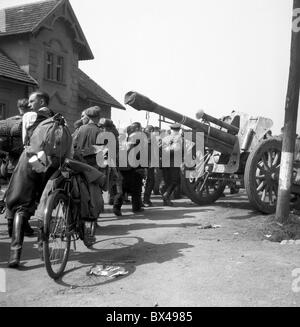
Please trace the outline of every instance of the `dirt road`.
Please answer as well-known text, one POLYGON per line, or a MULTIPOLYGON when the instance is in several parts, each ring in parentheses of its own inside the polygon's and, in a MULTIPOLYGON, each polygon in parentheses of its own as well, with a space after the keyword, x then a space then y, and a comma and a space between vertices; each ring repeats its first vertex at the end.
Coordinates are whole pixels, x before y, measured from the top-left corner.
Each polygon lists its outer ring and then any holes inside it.
POLYGON ((300 245, 283 245, 266 241, 261 230, 267 216, 263 216, 252 210, 245 193, 238 195, 227 195, 212 206, 198 207, 186 199, 176 201, 175 208, 162 208, 160 198, 154 198, 155 207, 148 209, 142 214, 133 216, 128 205, 124 207, 124 216, 118 219, 111 213, 110 208, 106 207, 107 213, 98 221, 101 227, 97 232, 97 242, 92 250, 88 250, 78 241, 76 251, 72 250, 66 273, 60 281, 56 282, 49 278, 43 264, 38 256, 34 238, 26 238, 22 258, 23 267, 19 270, 7 270, 6 265, 8 259, 9 245, 4 217, 0 217, 0 269, 5 269, 6 279, 6 293, 0 293, 0 306, 80 306, 123 307, 226 306, 300 306, 300 270, 294 270, 300 267, 300 245), (129 272, 125 276, 111 279, 104 277, 87 276, 87 272, 92 265, 103 263, 123 266, 129 272), (214 229, 200 229, 208 224, 221 225, 214 229))

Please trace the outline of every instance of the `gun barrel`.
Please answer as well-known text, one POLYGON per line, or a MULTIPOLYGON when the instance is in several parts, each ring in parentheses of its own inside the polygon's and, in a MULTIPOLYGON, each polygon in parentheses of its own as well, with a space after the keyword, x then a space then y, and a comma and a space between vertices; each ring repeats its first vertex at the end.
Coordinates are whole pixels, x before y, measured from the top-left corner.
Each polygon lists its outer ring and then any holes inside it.
POLYGON ((139 111, 143 110, 145 111, 152 112, 165 117, 190 128, 195 131, 202 132, 205 134, 205 146, 206 146, 222 153, 231 154, 235 143, 237 139, 237 136, 233 135, 217 129, 208 125, 198 122, 198 121, 159 105, 148 98, 136 92, 128 92, 125 96, 125 104, 129 105, 135 109, 139 111))
POLYGON ((228 132, 232 133, 233 135, 237 135, 239 132, 239 128, 237 127, 224 122, 221 120, 209 115, 205 113, 203 112, 205 111, 199 110, 201 111, 197 112, 196 117, 198 120, 202 119, 215 124, 215 125, 219 126, 228 130, 228 132))

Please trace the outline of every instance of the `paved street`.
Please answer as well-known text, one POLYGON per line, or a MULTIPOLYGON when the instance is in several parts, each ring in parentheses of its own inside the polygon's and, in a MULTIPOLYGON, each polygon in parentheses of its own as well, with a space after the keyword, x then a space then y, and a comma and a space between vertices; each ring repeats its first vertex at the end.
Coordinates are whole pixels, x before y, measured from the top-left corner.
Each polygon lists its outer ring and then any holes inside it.
MULTIPOLYGON (((202 207, 196 206, 187 199, 177 200, 174 208, 161 207, 162 203, 158 197, 154 198, 155 207, 148 209, 142 214, 133 216, 128 205, 124 207, 124 216, 118 219, 112 214, 110 206, 106 206, 106 213, 97 221, 101 227, 97 230, 97 242, 91 250, 86 249, 79 240, 76 251, 72 250, 66 273, 60 281, 55 282, 48 277, 44 265, 38 257, 36 246, 36 238, 26 238, 22 258, 23 267, 19 270, 5 270, 7 281, 7 293, 0 293, 0 306, 54 306, 145 307, 164 306, 300 306, 300 293, 295 292, 300 286, 292 272, 295 268, 300 268, 299 245, 283 245, 265 240, 262 231, 263 224, 267 218, 252 210, 245 194, 233 195, 226 193, 226 197, 221 199, 214 205, 202 207), (114 278, 87 276, 87 271, 95 264, 121 265, 129 272, 126 276, 114 278), (220 228, 200 229, 208 224, 215 225, 220 228)), ((6 269, 9 249, 9 241, 6 231, 6 221, 0 217, 0 269, 6 269)))

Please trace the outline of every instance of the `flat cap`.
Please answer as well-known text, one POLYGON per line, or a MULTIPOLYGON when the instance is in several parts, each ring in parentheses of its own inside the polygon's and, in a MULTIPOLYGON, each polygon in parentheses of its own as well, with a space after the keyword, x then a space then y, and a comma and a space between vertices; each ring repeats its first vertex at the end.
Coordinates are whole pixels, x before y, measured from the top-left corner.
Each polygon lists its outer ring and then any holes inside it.
POLYGON ((85 110, 85 115, 89 117, 90 118, 100 118, 101 112, 101 108, 97 106, 93 106, 95 107, 91 107, 85 110))
POLYGON ((111 128, 115 127, 115 126, 112 120, 111 119, 103 118, 101 120, 100 118, 99 125, 102 127, 107 128, 111 128))
POLYGON ((134 133, 134 132, 141 131, 142 126, 141 125, 139 122, 136 122, 134 123, 129 126, 128 126, 126 130, 128 135, 130 135, 134 133))
POLYGON ((169 127, 173 130, 179 130, 183 127, 179 124, 177 123, 173 124, 169 127))
POLYGON ((154 132, 154 126, 150 125, 147 125, 145 129, 145 132, 154 132))

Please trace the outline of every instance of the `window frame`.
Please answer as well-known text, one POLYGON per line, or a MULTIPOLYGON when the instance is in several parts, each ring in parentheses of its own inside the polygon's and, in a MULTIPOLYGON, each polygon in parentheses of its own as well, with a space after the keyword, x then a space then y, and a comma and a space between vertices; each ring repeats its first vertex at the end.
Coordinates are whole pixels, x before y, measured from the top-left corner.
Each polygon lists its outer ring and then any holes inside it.
POLYGON ((64 74, 65 68, 64 70, 65 65, 65 61, 64 56, 58 55, 56 57, 56 81, 60 83, 63 83, 64 81, 64 74))
POLYGON ((56 83, 61 84, 65 84, 66 59, 66 56, 62 55, 62 54, 57 52, 50 49, 46 49, 45 52, 45 68, 44 79, 47 81, 56 83), (52 71, 50 74, 53 76, 49 76, 49 63, 51 65, 52 63, 52 71), (49 60, 49 55, 52 55, 53 60, 51 64, 49 60), (61 60, 61 62, 58 61, 61 60))
POLYGON ((54 81, 54 60, 55 56, 53 52, 47 51, 46 54, 46 72, 45 76, 47 80, 54 81), (51 56, 51 61, 49 60, 49 56, 51 56))

